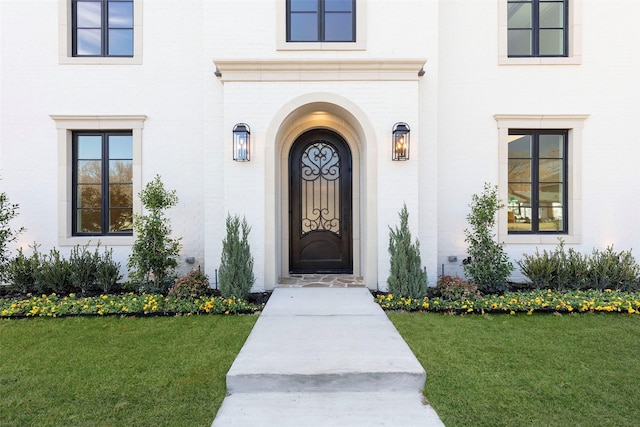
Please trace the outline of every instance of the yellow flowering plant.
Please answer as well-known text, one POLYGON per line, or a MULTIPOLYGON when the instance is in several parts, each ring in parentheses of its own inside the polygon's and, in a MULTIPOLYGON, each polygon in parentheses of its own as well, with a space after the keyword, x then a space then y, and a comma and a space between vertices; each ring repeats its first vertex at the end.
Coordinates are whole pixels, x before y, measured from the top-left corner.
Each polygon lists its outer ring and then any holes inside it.
POLYGON ((474 299, 444 299, 440 297, 413 299, 382 294, 376 295, 375 300, 384 310, 444 312, 461 314, 472 313, 508 313, 512 314, 521 313, 531 314, 535 312, 580 313, 593 313, 598 312, 632 314, 640 314, 640 292, 624 292, 607 289, 603 291, 595 290, 561 292, 548 289, 525 292, 507 292, 502 295, 488 295, 480 296, 474 299))
POLYGON ((34 296, 29 294, 22 298, 0 298, 0 318, 37 317, 55 317, 85 315, 102 316, 122 316, 145 315, 162 316, 173 315, 216 314, 249 314, 261 311, 265 304, 254 304, 241 299, 231 298, 227 299, 217 296, 205 296, 194 298, 178 298, 156 294, 137 294, 132 292, 127 294, 113 295, 107 294, 91 297, 79 297, 74 294, 62 297, 54 293, 47 295, 34 296))

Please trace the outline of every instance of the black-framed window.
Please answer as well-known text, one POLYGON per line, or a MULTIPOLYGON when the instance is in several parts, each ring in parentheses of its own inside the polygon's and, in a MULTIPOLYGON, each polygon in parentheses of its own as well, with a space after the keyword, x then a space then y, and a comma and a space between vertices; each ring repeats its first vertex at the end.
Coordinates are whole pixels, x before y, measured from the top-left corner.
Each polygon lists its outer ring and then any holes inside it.
POLYGON ((356 42, 356 17, 355 0, 287 0, 287 42, 356 42))
POLYGON ((568 130, 509 130, 508 157, 508 233, 550 233, 565 234, 569 231, 567 221, 568 215, 568 165, 567 152, 568 146, 568 130))
POLYGON ((72 0, 72 34, 73 56, 84 57, 133 57, 134 24, 133 13, 133 0, 72 0))
POLYGON ((508 0, 508 57, 568 57, 568 0, 508 0))
POLYGON ((131 131, 115 131, 103 132, 79 131, 73 133, 73 216, 72 221, 73 235, 132 235, 133 215, 133 139, 131 131))

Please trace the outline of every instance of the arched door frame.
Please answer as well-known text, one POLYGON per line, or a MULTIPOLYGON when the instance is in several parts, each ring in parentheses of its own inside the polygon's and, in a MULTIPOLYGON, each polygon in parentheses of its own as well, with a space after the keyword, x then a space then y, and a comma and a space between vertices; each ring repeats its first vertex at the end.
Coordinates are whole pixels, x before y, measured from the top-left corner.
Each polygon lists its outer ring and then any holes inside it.
POLYGON ((273 221, 266 223, 265 236, 265 284, 267 288, 276 284, 279 277, 288 274, 289 255, 288 250, 288 175, 287 162, 290 148, 299 135, 308 130, 315 128, 325 128, 333 130, 344 138, 352 151, 353 183, 353 267, 354 275, 362 276, 369 287, 375 288, 377 284, 377 179, 376 173, 377 153, 375 133, 364 112, 349 100, 338 95, 329 93, 313 93, 296 98, 284 105, 274 117, 266 133, 265 146, 265 179, 266 211, 268 216, 273 215, 273 221))

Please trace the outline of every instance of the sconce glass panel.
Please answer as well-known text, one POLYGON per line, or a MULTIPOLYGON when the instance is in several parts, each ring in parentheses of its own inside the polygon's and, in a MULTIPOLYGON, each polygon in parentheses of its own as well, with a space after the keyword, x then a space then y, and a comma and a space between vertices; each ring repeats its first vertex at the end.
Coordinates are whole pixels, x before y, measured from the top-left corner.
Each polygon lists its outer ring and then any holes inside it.
POLYGON ((410 148, 410 129, 407 123, 399 122, 394 125, 392 135, 392 160, 397 161, 404 161, 409 160, 410 148))
POLYGON ((250 129, 248 125, 244 123, 239 123, 234 126, 233 131, 233 160, 242 162, 246 161, 250 161, 250 129))

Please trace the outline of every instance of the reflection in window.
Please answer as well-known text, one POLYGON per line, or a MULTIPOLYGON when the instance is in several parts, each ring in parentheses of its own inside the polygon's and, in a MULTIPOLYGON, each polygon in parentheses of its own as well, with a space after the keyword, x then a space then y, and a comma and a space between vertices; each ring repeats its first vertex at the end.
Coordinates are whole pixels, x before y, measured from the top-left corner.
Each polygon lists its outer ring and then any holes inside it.
POLYGON ((547 232, 566 233, 568 229, 566 221, 567 215, 567 130, 509 130, 508 157, 508 229, 510 233, 543 233, 547 232))
POLYGON ((72 0, 73 34, 73 56, 112 56, 129 57, 133 56, 133 0, 72 0))
POLYGON ((355 0, 287 0, 287 42, 355 42, 355 0))
POLYGON ((568 56, 567 42, 568 36, 568 0, 508 0, 508 57, 559 57, 568 56))
POLYGON ((74 166, 73 173, 73 210, 75 214, 73 220, 74 235, 132 234, 133 192, 133 142, 131 132, 75 132, 73 139, 74 166))

